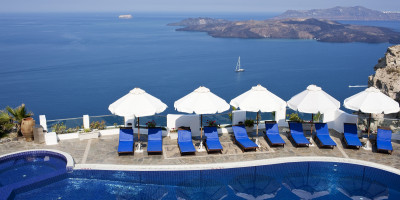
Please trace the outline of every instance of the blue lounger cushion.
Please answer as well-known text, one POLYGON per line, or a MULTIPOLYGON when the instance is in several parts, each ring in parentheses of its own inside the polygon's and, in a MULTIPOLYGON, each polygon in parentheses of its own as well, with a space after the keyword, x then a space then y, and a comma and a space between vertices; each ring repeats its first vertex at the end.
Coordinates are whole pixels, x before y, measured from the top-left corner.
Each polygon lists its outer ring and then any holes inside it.
POLYGON ((304 135, 303 128, 301 123, 296 123, 290 122, 289 125, 291 136, 296 144, 299 145, 307 145, 311 144, 308 140, 304 135))
POLYGON ((148 144, 147 151, 150 152, 162 152, 162 129, 160 128, 149 128, 148 131, 148 144))
POLYGON ((129 153, 134 151, 134 142, 133 129, 120 129, 119 138, 118 153, 129 153))
POLYGON ((207 148, 208 150, 215 151, 222 151, 223 149, 223 148, 220 142, 215 140, 207 140, 206 142, 207 148))
POLYGON ((194 145, 193 146, 191 131, 189 130, 178 130, 178 145, 181 152, 182 153, 187 153, 196 152, 194 145))
POLYGON ((345 142, 346 142, 348 146, 352 146, 361 147, 362 145, 358 137, 357 129, 357 125, 356 124, 344 123, 344 136, 345 142))
POLYGON ((321 142, 323 146, 336 146, 336 144, 330 136, 329 133, 328 125, 325 123, 315 123, 316 135, 316 136, 320 142, 321 142))
POLYGON ((377 133, 377 148, 378 150, 382 150, 393 151, 393 148, 391 143, 392 131, 390 130, 382 129, 378 128, 377 133))
POLYGON ((267 137, 271 143, 272 144, 285 144, 285 142, 280 135, 279 132, 278 124, 276 122, 274 123, 265 122, 266 134, 267 137))
POLYGON ((204 134, 206 137, 206 145, 208 150, 215 151, 222 151, 223 149, 223 148, 219 140, 217 129, 217 127, 204 127, 204 134))
POLYGON ((254 142, 249 139, 245 128, 244 125, 241 125, 237 126, 232 126, 233 132, 234 132, 235 140, 245 149, 253 149, 259 147, 254 142))

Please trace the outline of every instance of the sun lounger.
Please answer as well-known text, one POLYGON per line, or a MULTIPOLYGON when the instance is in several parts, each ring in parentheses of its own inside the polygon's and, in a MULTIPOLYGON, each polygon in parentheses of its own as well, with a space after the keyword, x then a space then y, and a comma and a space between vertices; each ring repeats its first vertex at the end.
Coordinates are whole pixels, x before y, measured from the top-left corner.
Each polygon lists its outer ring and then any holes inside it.
POLYGON ((267 138, 271 145, 280 145, 284 146, 285 144, 285 142, 280 135, 279 132, 278 124, 274 121, 268 122, 270 121, 265 121, 266 135, 267 138))
POLYGON ((386 151, 390 154, 392 154, 393 150, 393 148, 391 142, 392 132, 390 129, 378 128, 377 133, 377 151, 386 151))
POLYGON ((195 153, 196 151, 196 150, 193 144, 192 139, 192 135, 190 130, 178 130, 178 146, 180 150, 181 154, 191 153, 195 153))
POLYGON ((245 128, 244 125, 240 125, 236 126, 232 126, 233 131, 234 133, 234 137, 235 143, 237 143, 244 153, 245 150, 256 150, 258 147, 259 146, 249 139, 245 128))
POLYGON ((162 153, 162 129, 160 128, 149 128, 148 131, 148 139, 147 152, 150 153, 162 153))
POLYGON ((344 129, 343 138, 346 145, 346 146, 350 146, 360 148, 362 145, 358 137, 357 129, 357 125, 353 123, 344 123, 344 129))
POLYGON ((204 127, 204 134, 206 137, 206 143, 205 141, 206 148, 208 152, 213 152, 218 151, 222 152, 223 148, 219 140, 217 129, 217 127, 204 127))
POLYGON ((311 144, 308 140, 304 135, 303 129, 301 123, 290 122, 289 125, 290 133, 289 138, 291 138, 297 146, 308 146, 311 144))
POLYGON ((316 135, 317 141, 319 141, 320 146, 325 147, 330 147, 333 149, 336 145, 336 144, 330 136, 329 133, 328 125, 325 123, 315 123, 316 135))
POLYGON ((131 128, 120 128, 119 139, 118 149, 118 153, 119 155, 122 153, 133 153, 134 151, 134 142, 133 129, 131 128))

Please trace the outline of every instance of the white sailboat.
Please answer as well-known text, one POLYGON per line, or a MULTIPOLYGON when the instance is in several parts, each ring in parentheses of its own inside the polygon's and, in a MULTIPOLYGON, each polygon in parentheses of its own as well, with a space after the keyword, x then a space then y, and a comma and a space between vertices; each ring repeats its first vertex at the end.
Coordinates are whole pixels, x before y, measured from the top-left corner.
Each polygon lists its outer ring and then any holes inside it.
POLYGON ((245 70, 241 68, 240 60, 240 56, 239 56, 237 64, 235 70, 235 72, 242 72, 245 70))

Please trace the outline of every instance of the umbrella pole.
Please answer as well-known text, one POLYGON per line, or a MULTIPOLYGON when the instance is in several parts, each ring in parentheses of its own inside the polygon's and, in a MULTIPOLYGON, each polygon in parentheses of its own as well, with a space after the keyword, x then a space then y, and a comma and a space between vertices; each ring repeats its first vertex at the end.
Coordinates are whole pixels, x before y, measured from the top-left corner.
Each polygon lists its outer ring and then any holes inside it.
POLYGON ((362 147, 366 150, 370 150, 372 149, 370 139, 370 134, 371 118, 371 113, 369 113, 368 124, 367 139, 367 141, 364 147, 362 147))
POLYGON ((198 150, 199 152, 204 151, 203 147, 203 143, 202 136, 203 130, 202 117, 202 113, 201 116, 201 125, 200 123, 201 127, 201 135, 199 149, 198 150))
POLYGON ((371 113, 369 114, 368 125, 368 140, 370 136, 370 132, 371 120, 371 113))
POLYGON ((140 120, 140 117, 138 117, 137 120, 138 135, 138 145, 136 153, 137 152, 143 152, 142 147, 141 149, 140 134, 140 122, 139 124, 140 120))
POLYGON ((257 121, 257 125, 256 130, 257 128, 256 133, 256 143, 260 148, 260 145, 258 139, 258 134, 259 120, 259 113, 260 111, 257 112, 257 118, 256 116, 257 121))
POLYGON ((313 122, 314 122, 313 118, 314 116, 312 112, 311 126, 310 131, 311 129, 311 135, 312 137, 313 129, 313 122))

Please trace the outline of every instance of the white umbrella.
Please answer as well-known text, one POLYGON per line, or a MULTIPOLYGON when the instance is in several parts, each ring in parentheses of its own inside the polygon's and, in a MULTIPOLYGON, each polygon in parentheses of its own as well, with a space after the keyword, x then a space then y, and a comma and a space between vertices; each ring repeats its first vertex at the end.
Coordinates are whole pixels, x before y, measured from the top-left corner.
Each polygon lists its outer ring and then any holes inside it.
POLYGON ((230 105, 239 108, 242 110, 253 112, 257 112, 257 137, 256 142, 258 145, 258 132, 259 116, 259 112, 269 112, 278 111, 286 107, 286 102, 274 94, 269 91, 264 87, 259 84, 258 85, 251 88, 251 89, 235 98, 230 101, 230 105))
POLYGON ((180 112, 201 114, 201 137, 200 148, 199 150, 203 151, 202 144, 202 114, 212 114, 224 112, 230 108, 229 104, 224 100, 211 92, 208 88, 201 86, 192 92, 178 100, 174 104, 175 109, 180 112))
POLYGON ((309 85, 306 90, 292 97, 287 103, 290 108, 297 111, 305 113, 311 113, 311 114, 319 112, 323 114, 323 113, 336 110, 340 108, 340 102, 325 92, 319 87, 315 85, 309 85))
MULTIPOLYGON (((305 113, 312 113, 312 123, 313 121, 313 114, 318 112, 323 114, 323 113, 332 111, 336 110, 340 108, 340 102, 325 92, 319 87, 315 85, 309 85, 306 90, 292 97, 287 103, 290 108, 297 111, 305 113)), ((312 128, 311 131, 312 134, 312 128)))
POLYGON ((139 120, 140 117, 149 116, 159 113, 163 112, 167 107, 167 105, 157 98, 147 93, 143 90, 139 88, 134 88, 130 92, 113 103, 108 107, 111 113, 119 116, 128 117, 137 117, 138 129, 138 137, 139 141, 138 150, 141 151, 140 137, 139 120))
POLYGON ((400 112, 399 103, 389 97, 381 92, 377 88, 371 87, 365 90, 345 99, 344 102, 344 107, 352 110, 359 111, 366 113, 370 113, 368 129, 368 136, 369 138, 370 129, 371 113, 375 114, 379 114, 383 113, 384 114, 395 113, 400 112))

